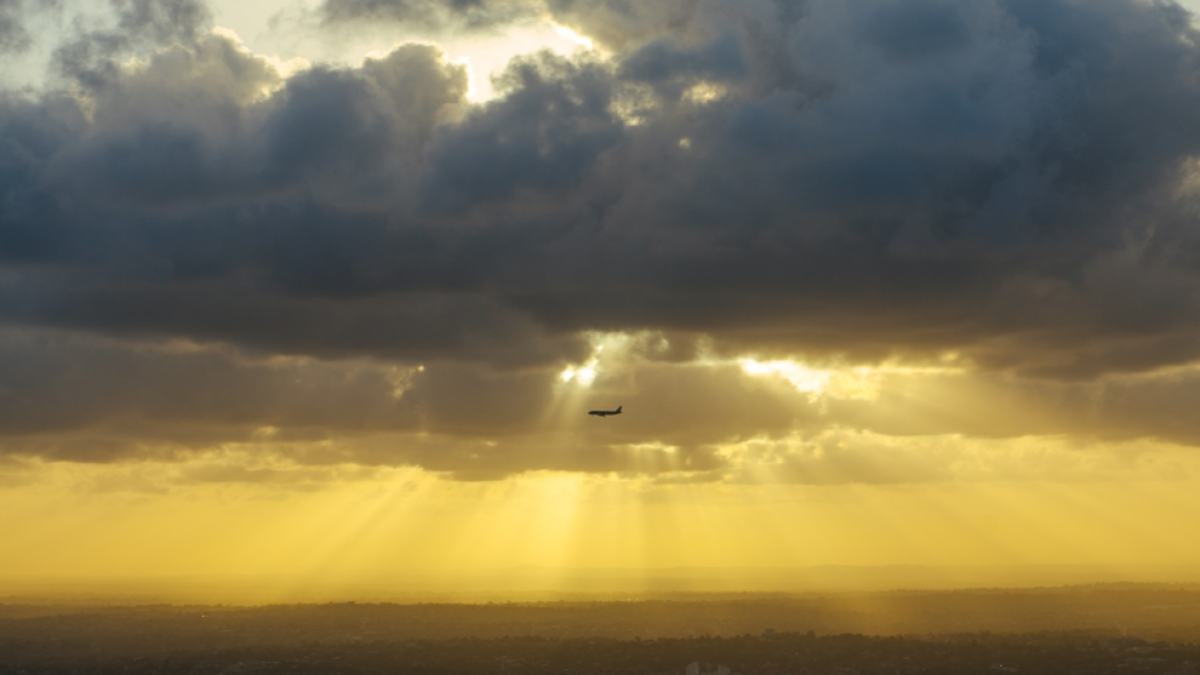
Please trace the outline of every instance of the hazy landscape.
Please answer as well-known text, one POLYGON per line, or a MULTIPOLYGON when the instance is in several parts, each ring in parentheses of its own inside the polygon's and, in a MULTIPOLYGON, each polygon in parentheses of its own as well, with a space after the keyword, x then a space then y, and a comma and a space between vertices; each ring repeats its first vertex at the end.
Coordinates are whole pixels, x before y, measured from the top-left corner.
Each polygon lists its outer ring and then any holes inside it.
POLYGON ((203 673, 269 672, 576 673, 683 673, 690 662, 714 671, 721 664, 738 673, 1041 673, 1200 673, 1200 586, 1111 584, 1018 590, 908 591, 786 595, 726 594, 675 594, 646 599, 469 604, 398 604, 351 602, 251 607, 231 605, 134 605, 0 604, 0 673, 134 672, 203 673))
POLYGON ((1100 565, 844 566, 832 565, 796 568, 722 568, 688 567, 654 569, 548 568, 534 566, 488 570, 418 570, 386 575, 347 575, 337 578, 318 575, 161 575, 157 576, 70 578, 44 576, 0 577, 0 602, 8 604, 90 606, 119 605, 223 605, 314 604, 356 602, 404 604, 423 603, 465 604, 576 601, 626 601, 631 599, 827 593, 837 594, 907 591, 958 591, 962 589, 1019 589, 1091 586, 1117 583, 1172 588, 1200 585, 1200 565, 1100 565))

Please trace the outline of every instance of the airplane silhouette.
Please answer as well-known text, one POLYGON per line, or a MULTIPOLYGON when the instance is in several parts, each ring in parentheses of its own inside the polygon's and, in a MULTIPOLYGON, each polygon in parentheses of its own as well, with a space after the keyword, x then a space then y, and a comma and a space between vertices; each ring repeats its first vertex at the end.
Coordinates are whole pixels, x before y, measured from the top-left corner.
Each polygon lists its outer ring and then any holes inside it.
POLYGON ((617 410, 593 410, 588 412, 589 415, 596 416, 603 418, 612 415, 618 415, 622 414, 622 406, 618 406, 617 410))

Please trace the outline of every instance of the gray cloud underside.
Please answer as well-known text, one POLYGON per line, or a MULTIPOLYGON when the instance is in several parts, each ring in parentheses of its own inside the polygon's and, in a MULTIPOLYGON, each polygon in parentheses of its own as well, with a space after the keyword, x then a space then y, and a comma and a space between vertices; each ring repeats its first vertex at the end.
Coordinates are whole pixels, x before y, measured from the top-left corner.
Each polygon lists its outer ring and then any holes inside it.
POLYGON ((590 391, 559 384, 555 373, 491 373, 466 365, 442 364, 419 369, 371 359, 340 361, 275 357, 177 342, 131 342, 58 331, 0 330, 0 456, 91 462, 149 459, 172 462, 242 448, 299 465, 418 466, 462 479, 492 479, 531 470, 603 472, 710 480, 740 476, 745 467, 721 450, 730 444, 749 443, 750 456, 771 455, 776 479, 792 482, 918 482, 951 478, 953 462, 978 462, 978 457, 946 437, 969 438, 984 442, 1030 436, 1116 443, 1149 437, 1180 446, 1200 446, 1200 424, 1190 412, 1200 392, 1200 372, 1190 370, 1168 377, 1113 378, 1091 383, 1034 383, 991 374, 885 375, 877 400, 813 398, 778 378, 748 376, 736 365, 702 365, 658 359, 650 337, 631 349, 626 368, 601 379, 590 391), (617 421, 586 419, 583 410, 621 401, 629 412, 617 421))
MULTIPOLYGON (((137 393, 78 395, 62 410, 24 409, 0 424, 24 443, 139 417, 159 425, 214 425, 238 439, 258 425, 514 439, 532 411, 544 409, 556 369, 589 353, 580 331, 658 329, 688 340, 712 335, 717 352, 838 356, 864 361, 956 350, 987 371, 1033 378, 1022 395, 1039 402, 1039 387, 1089 387, 1071 382, 1195 361, 1200 356, 1197 215, 1200 174, 1200 38, 1185 11, 1170 2, 1033 0, 585 3, 557 0, 538 8, 606 43, 613 57, 540 55, 515 62, 497 82, 500 97, 484 105, 468 104, 466 72, 431 47, 411 44, 355 69, 318 66, 285 79, 269 63, 210 31, 202 3, 115 1, 112 26, 78 32, 58 49, 54 64, 73 89, 0 94, 0 322, 33 330, 77 331, 132 340, 181 338, 257 352, 429 364, 428 382, 408 395, 325 415, 299 408, 208 409, 180 392, 196 414, 137 393), (425 415, 466 390, 484 398, 466 414, 425 415)), ((608 447, 654 438, 686 448, 697 466, 717 466, 709 445, 735 435, 792 429, 806 413, 748 391, 746 409, 712 410, 711 428, 682 425, 687 406, 584 444, 608 447)), ((1021 433, 1151 434, 1194 443, 1187 415, 1159 413, 1177 391, 1145 389, 1137 395, 1165 402, 1161 410, 1127 401, 1148 423, 1114 409, 1095 419, 1072 407, 1043 429, 1036 414, 1021 433)), ((845 404, 835 416, 881 432, 1005 435, 982 419, 946 415, 917 430, 898 402, 891 417, 845 404)), ((328 2, 329 20, 413 8, 486 13, 500 4, 328 2)), ((0 382, 11 390, 39 371, 53 390, 58 357, 29 372, 8 358, 0 382)), ((0 41, 19 47, 23 3, 0 2, 0 41)), ((289 401, 285 386, 268 378, 241 385, 271 401, 289 401)), ((545 466, 546 454, 515 449, 504 470, 545 466)), ((176 353, 146 372, 190 368, 176 353)))

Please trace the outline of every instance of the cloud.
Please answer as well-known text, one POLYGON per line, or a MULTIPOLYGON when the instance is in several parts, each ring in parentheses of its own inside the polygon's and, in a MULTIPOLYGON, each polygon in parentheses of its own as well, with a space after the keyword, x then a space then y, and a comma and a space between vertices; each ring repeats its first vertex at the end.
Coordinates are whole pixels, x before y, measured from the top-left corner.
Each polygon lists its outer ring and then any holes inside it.
MULTIPOLYGON (((41 265, 31 276, 46 294, 96 292, 117 279, 119 303, 183 300, 207 284, 265 303, 262 312, 338 312, 433 302, 475 306, 483 311, 473 341, 503 340, 505 328, 488 329, 487 313, 554 333, 645 328, 694 332, 778 352, 839 351, 868 360, 883 350, 917 354, 967 349, 980 364, 1055 378, 1183 362, 1196 356, 1196 301, 1187 265, 1194 194, 1179 189, 1199 148, 1196 34, 1178 7, 1114 1, 1100 4, 866 0, 854 3, 812 2, 802 13, 755 5, 694 4, 676 11, 721 30, 663 34, 608 57, 539 55, 515 62, 499 81, 499 98, 481 107, 465 104, 466 72, 430 46, 408 45, 354 69, 316 66, 289 77, 222 35, 202 33, 197 7, 119 4, 117 26, 161 46, 136 65, 117 66, 110 49, 84 103, 59 94, 8 100, 3 113, 7 194, 0 229, 11 262, 41 265)), ((139 330, 261 344, 268 348, 320 354, 350 340, 333 331, 305 346, 245 327, 145 312, 139 330)), ((121 329, 91 298, 88 311, 8 313, 16 320, 121 329)), ((378 353, 380 340, 361 334, 362 353, 378 353)))
POLYGON ((652 3, 634 3, 617 0, 603 0, 596 2, 585 2, 578 0, 547 0, 546 7, 559 22, 576 27, 613 49, 628 51, 660 38, 677 38, 700 40, 711 36, 716 27, 731 18, 737 21, 745 18, 769 16, 774 13, 767 3, 755 2, 738 3, 706 2, 702 0, 668 0, 652 3))
POLYGON ((190 44, 199 38, 211 21, 211 14, 204 0, 109 0, 105 9, 110 11, 102 18, 89 17, 75 22, 76 34, 54 49, 53 62, 59 74, 84 87, 91 88, 100 87, 119 76, 119 60, 137 52, 177 43, 190 44))
POLYGON ((425 212, 460 213, 467 210, 511 204, 521 191, 545 195, 561 195, 586 182, 599 157, 622 139, 623 125, 613 110, 614 84, 610 73, 601 64, 573 61, 544 52, 535 57, 515 61, 499 80, 501 99, 472 114, 435 140, 428 152, 429 167, 424 177, 422 195, 425 212))
POLYGON ((723 448, 719 455, 726 461, 727 481, 735 483, 775 483, 821 486, 856 484, 877 485, 911 485, 941 483, 1052 481, 1065 484, 1078 483, 1141 481, 1184 481, 1196 476, 1195 456, 1178 446, 1150 443, 1104 443, 1081 446, 1059 437, 1024 438, 1014 442, 1000 442, 952 436, 898 437, 835 428, 818 434, 751 439, 723 448))
MULTIPOLYGON (((542 13, 599 40, 604 50, 517 58, 496 80, 497 98, 478 105, 467 101, 467 70, 431 44, 405 44, 353 67, 322 64, 287 72, 218 29, 200 2, 113 1, 100 28, 76 31, 54 52, 62 86, 0 94, 0 323, 5 324, 0 384, 20 394, 0 417, 7 453, 96 461, 197 452, 274 427, 308 456, 421 466, 465 477, 492 477, 529 469, 721 473, 725 445, 841 426, 888 435, 1156 437, 1190 445, 1200 440, 1182 407, 1196 398, 1188 365, 1200 358, 1196 164, 1200 141, 1200 35, 1178 5, 1127 0, 859 0, 852 2, 476 3, 327 2, 321 10, 329 24, 393 18, 419 26, 494 26, 542 13), (970 373, 887 381, 872 401, 813 397, 743 373, 737 356, 864 366, 895 362, 934 363, 954 351, 970 373), (562 430, 544 419, 566 396, 557 374, 592 357, 598 332, 669 336, 670 355, 646 348, 577 401, 656 411, 609 427, 562 430), (397 399, 388 369, 424 367, 397 399), (149 348, 161 344, 205 345, 193 355, 149 348)), ((0 41, 17 46, 20 5, 0 3, 0 41)))
POLYGON ((22 51, 31 44, 31 38, 22 23, 22 17, 24 6, 23 0, 0 0, 0 53, 8 53, 22 51))
POLYGON ((406 28, 441 32, 451 30, 490 30, 502 25, 535 19, 540 8, 538 3, 527 0, 325 0, 317 12, 326 24, 386 22, 406 28))
POLYGON ((172 462, 236 448, 314 466, 345 464, 416 466, 461 477, 493 478, 519 472, 550 469, 601 472, 651 469, 628 449, 650 434, 683 444, 673 462, 660 464, 653 471, 713 468, 712 450, 702 444, 724 438, 732 426, 768 429, 789 419, 784 406, 753 386, 744 402, 730 407, 718 400, 732 370, 710 379, 695 369, 676 374, 647 374, 636 391, 618 380, 593 396, 628 394, 631 404, 680 385, 702 388, 699 394, 626 426, 580 425, 587 403, 553 371, 491 372, 467 365, 424 365, 360 359, 337 361, 278 357, 192 343, 114 340, 63 331, 0 330, 0 398, 6 403, 0 417, 0 455, 108 464, 133 459, 172 462), (681 424, 697 409, 711 418, 703 424, 681 424), (559 408, 557 416, 545 417, 550 408, 559 408))
POLYGON ((104 338, 64 331, 6 329, 0 332, 0 452, 13 467, 32 460, 118 465, 133 462, 188 465, 176 479, 314 483, 347 475, 345 467, 416 467, 460 480, 493 480, 529 471, 580 472, 669 481, 917 483, 963 480, 1030 480, 1076 474, 1106 481, 1119 473, 1121 456, 1144 455, 1136 471, 1156 471, 1179 460, 1179 449, 1200 445, 1200 427, 1188 413, 1200 392, 1200 375, 1192 369, 1149 375, 1107 377, 1101 382, 1038 382, 949 368, 881 368, 876 372, 759 368, 706 356, 677 362, 661 335, 595 337, 597 378, 589 385, 564 380, 556 369, 497 371, 470 364, 422 364, 358 358, 337 360, 277 356, 218 345, 104 338), (587 418, 586 409, 623 404, 627 413, 610 421, 587 418), (1052 448, 1052 457, 1030 452, 1030 448, 1052 448), (239 470, 237 457, 259 458, 239 470))

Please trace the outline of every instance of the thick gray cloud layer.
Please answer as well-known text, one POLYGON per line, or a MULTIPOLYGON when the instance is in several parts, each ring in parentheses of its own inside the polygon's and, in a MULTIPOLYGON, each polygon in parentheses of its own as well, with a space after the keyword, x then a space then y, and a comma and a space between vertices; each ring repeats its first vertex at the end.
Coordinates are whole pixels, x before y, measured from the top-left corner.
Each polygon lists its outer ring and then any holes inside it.
POLYGON ((778 377, 750 376, 736 363, 702 365, 670 360, 651 335, 636 343, 589 389, 561 382, 555 372, 498 373, 453 363, 420 368, 371 359, 340 361, 280 357, 172 341, 132 342, 59 331, 6 329, 0 337, 0 457, 40 457, 60 461, 115 462, 133 459, 175 460, 232 448, 312 467, 354 463, 371 466, 415 465, 464 479, 491 479, 529 470, 608 472, 714 480, 742 475, 755 460, 769 464, 776 479, 792 482, 914 482, 952 477, 951 463, 997 462, 1008 478, 1020 463, 987 442, 1028 443, 1028 435, 1110 445, 1149 437, 1176 446, 1200 446, 1200 422, 1190 412, 1200 394, 1200 375, 1193 369, 1170 376, 1109 378, 1095 383, 1030 382, 994 375, 956 373, 879 375, 877 395, 861 398, 803 393, 778 377), (583 410, 621 401, 629 413, 615 421, 584 418, 583 410), (915 473, 898 470, 897 463, 912 463, 915 473), (977 457, 981 442, 991 455, 977 457))
MULTIPOLYGON (((56 67, 72 86, 36 94, 0 93, 0 323, 135 339, 177 338, 234 345, 257 353, 426 363, 442 374, 407 398, 431 409, 471 392, 473 417, 431 417, 389 410, 367 421, 369 405, 313 426, 411 432, 423 424, 448 435, 502 435, 529 421, 514 400, 541 411, 555 370, 589 355, 581 332, 649 329, 713 337, 718 353, 842 355, 856 361, 957 351, 987 370, 1043 379, 1037 386, 1190 362, 1200 356, 1197 209, 1200 192, 1200 36, 1177 4, 1134 0, 877 0, 468 3, 327 1, 322 10, 331 23, 365 18, 481 27, 545 13, 602 41, 611 56, 538 54, 516 61, 497 82, 499 97, 481 106, 468 103, 466 71, 428 45, 406 45, 357 69, 317 66, 285 79, 270 63, 208 29, 208 11, 196 1, 118 0, 109 26, 78 31, 56 51, 56 67)), ((700 450, 723 434, 793 429, 797 413, 758 401, 708 431, 683 426, 637 427, 604 447, 653 438, 700 450)), ((82 395, 56 417, 28 409, 5 422, 14 435, 93 427, 126 414, 82 395)), ((307 413, 224 412, 217 426, 298 425, 307 413)), ((21 3, 0 2, 0 49, 22 44, 21 3)), ((1191 442, 1192 430, 1172 423, 1148 432, 1131 422, 1111 434, 1161 433, 1191 442)), ((120 410, 158 420, 175 418, 135 395, 120 410)), ((935 425, 934 433, 994 433, 961 421, 935 425)), ((909 434, 900 420, 863 419, 862 427, 909 434)), ((267 377, 244 390, 287 398, 267 377)), ((38 362, 48 384, 66 356, 38 362)), ((8 359, 0 383, 27 375, 8 359)))

